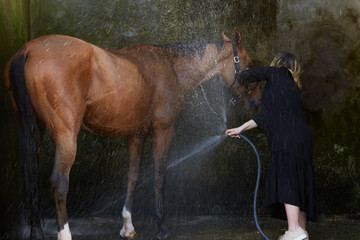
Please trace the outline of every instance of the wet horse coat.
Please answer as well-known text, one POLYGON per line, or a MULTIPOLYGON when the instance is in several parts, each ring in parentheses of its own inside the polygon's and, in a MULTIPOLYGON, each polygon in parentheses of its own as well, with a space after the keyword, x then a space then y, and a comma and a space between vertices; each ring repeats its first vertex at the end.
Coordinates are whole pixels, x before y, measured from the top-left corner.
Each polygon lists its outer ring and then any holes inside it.
MULTIPOLYGON (((127 192, 122 214, 124 223, 120 233, 121 237, 133 238, 135 233, 131 218, 132 198, 136 183, 143 142, 146 137, 151 136, 153 140, 155 211, 158 224, 157 238, 162 239, 168 238, 169 230, 164 221, 164 202, 163 191, 166 168, 166 158, 174 131, 174 124, 182 108, 185 94, 191 91, 202 83, 216 76, 220 76, 225 86, 231 86, 236 94, 241 94, 246 89, 233 83, 235 71, 233 46, 229 39, 223 34, 224 41, 213 43, 208 42, 155 46, 157 45, 134 45, 118 50, 107 50, 73 37, 58 35, 51 35, 38 38, 27 43, 12 57, 5 70, 5 80, 14 107, 20 118, 20 159, 22 163, 24 176, 23 180, 24 196, 27 207, 25 215, 31 228, 31 239, 44 239, 41 224, 41 211, 39 199, 39 152, 43 134, 46 128, 52 136, 56 148, 54 166, 50 179, 53 190, 59 239, 71 239, 66 207, 70 170, 75 160, 77 145, 77 136, 81 127, 96 134, 104 136, 127 136, 128 140, 129 166, 127 192)), ((240 59, 240 69, 250 66, 251 61, 241 43, 241 34, 236 30, 234 42, 240 59)), ((259 94, 259 90, 252 92, 253 96, 259 94)))

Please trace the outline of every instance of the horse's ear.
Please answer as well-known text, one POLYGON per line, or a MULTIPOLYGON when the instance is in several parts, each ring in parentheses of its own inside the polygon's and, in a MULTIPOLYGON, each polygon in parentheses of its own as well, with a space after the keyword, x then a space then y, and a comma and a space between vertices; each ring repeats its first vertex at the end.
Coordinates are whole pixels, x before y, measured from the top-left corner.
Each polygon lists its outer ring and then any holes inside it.
POLYGON ((230 38, 227 37, 224 33, 223 31, 222 33, 222 37, 224 41, 231 41, 230 38))
POLYGON ((241 41, 242 37, 238 29, 236 29, 234 33, 235 44, 239 47, 241 48, 242 46, 241 41))

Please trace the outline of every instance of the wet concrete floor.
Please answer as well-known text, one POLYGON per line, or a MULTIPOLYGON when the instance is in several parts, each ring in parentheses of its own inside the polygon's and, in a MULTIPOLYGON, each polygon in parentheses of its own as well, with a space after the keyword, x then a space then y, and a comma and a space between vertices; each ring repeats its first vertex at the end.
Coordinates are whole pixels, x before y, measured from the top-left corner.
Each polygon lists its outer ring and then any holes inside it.
MULTIPOLYGON (((197 217, 183 217, 169 218, 168 222, 171 228, 171 236, 168 240, 250 240, 263 239, 257 230, 254 221, 252 217, 216 216, 199 216, 197 217)), ((360 220, 352 219, 347 216, 329 216, 320 218, 319 222, 315 223, 311 222, 307 224, 307 229, 312 240, 339 240, 360 240, 360 220)), ((70 219, 70 226, 73 236, 73 240, 115 240, 120 239, 119 234, 121 223, 120 219, 98 218, 89 218, 87 219, 70 219)), ((286 222, 266 217, 259 217, 259 223, 263 232, 266 234, 269 239, 275 239, 286 230, 286 222)), ((133 220, 137 234, 135 239, 140 240, 151 240, 155 239, 156 231, 156 222, 152 219, 142 219, 138 220, 133 220)), ((56 233, 55 220, 45 219, 45 229, 46 239, 56 239, 56 233)))

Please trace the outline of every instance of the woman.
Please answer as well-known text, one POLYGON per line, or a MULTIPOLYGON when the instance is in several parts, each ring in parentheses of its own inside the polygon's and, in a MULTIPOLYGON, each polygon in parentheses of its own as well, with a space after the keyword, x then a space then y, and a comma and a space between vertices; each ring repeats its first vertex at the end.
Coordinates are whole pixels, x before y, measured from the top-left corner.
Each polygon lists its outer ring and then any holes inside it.
POLYGON ((278 239, 285 240, 291 240, 295 239, 300 240, 309 238, 306 228, 306 223, 307 219, 317 221, 314 180, 314 174, 312 162, 312 138, 310 130, 306 123, 302 113, 300 92, 301 84, 299 79, 300 71, 300 67, 294 55, 287 52, 280 52, 273 60, 270 66, 241 72, 237 80, 242 85, 253 82, 266 81, 266 84, 262 94, 260 113, 250 120, 239 127, 226 130, 227 136, 236 137, 243 131, 258 127, 265 133, 271 151, 269 165, 267 174, 266 193, 266 205, 272 207, 272 217, 280 217, 279 213, 285 209, 286 216, 288 224, 288 231, 278 239))

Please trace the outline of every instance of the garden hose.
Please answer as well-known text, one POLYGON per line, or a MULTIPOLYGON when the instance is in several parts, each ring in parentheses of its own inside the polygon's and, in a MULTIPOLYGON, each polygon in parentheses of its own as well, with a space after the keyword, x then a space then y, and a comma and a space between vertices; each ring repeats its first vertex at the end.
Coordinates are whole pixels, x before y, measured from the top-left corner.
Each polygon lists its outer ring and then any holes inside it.
POLYGON ((269 240, 269 239, 263 232, 258 222, 257 214, 257 210, 256 206, 258 190, 260 182, 261 166, 261 164, 259 154, 255 146, 254 145, 248 138, 241 134, 239 134, 239 137, 243 139, 249 143, 253 149, 256 155, 258 163, 258 170, 256 184, 254 192, 253 210, 254 220, 257 228, 260 234, 264 239, 269 240))

